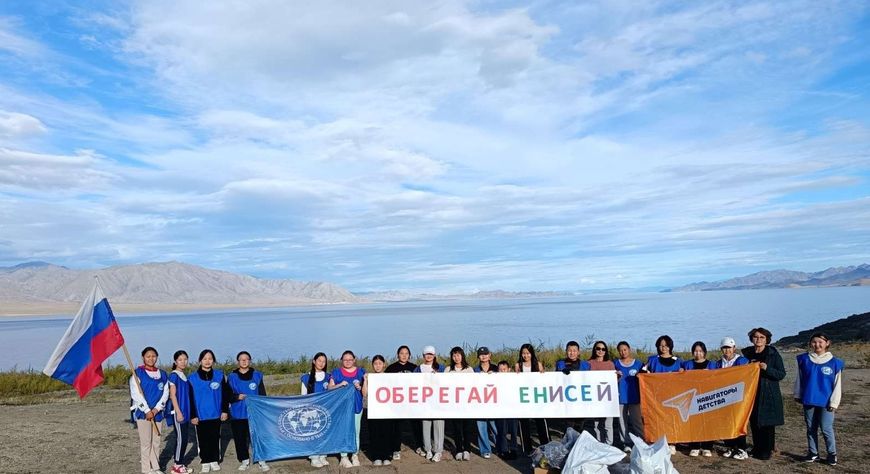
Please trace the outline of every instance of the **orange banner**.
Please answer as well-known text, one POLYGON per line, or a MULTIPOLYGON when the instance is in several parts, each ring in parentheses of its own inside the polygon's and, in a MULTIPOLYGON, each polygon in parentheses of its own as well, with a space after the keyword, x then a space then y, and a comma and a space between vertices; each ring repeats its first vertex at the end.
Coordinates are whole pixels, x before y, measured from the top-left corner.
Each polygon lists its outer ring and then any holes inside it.
POLYGON ((746 434, 750 415, 753 407, 759 379, 759 364, 750 364, 743 366, 713 370, 694 370, 678 373, 639 374, 642 414, 644 422, 644 437, 649 443, 666 436, 669 443, 697 442, 730 439, 746 434))

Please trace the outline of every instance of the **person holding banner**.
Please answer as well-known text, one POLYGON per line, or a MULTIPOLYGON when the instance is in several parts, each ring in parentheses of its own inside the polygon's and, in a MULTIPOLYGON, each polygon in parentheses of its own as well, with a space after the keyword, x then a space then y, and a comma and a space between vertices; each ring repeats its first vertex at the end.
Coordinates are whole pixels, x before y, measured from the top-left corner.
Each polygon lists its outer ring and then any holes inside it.
POLYGON ((839 405, 842 392, 842 372, 844 368, 844 361, 833 356, 830 351, 831 340, 823 333, 814 333, 810 339, 810 351, 797 356, 799 374, 795 381, 794 390, 794 399, 803 405, 807 434, 808 452, 803 462, 814 462, 819 460, 818 433, 820 427, 824 438, 827 454, 826 463, 833 466, 837 464, 836 443, 833 425, 835 412, 839 405))
MULTIPOLYGON (((518 423, 516 419, 498 419, 496 422, 496 449, 499 456, 506 460, 512 460, 516 459, 519 451, 518 423), (510 435, 510 441, 508 441, 508 435, 510 435)), ((498 363, 498 373, 512 373, 511 367, 508 361, 503 360, 498 363)))
POLYGON ((663 335, 656 339, 656 344, 657 356, 650 356, 644 368, 647 372, 652 373, 681 372, 685 370, 681 366, 680 360, 677 356, 673 354, 674 343, 671 337, 667 335, 663 335))
POLYGON ((643 364, 632 357, 631 347, 627 341, 620 341, 617 345, 619 360, 614 364, 617 370, 620 411, 619 421, 620 425, 619 433, 622 441, 623 449, 630 453, 633 443, 629 434, 633 434, 638 437, 643 437, 643 424, 641 412, 639 383, 637 375, 643 369, 643 364))
MULTIPOLYGON (((393 430, 393 420, 389 419, 368 419, 369 449, 369 458, 373 460, 373 466, 391 465, 392 449, 392 441, 391 437, 393 430)), ((385 359, 382 355, 378 354, 372 358, 372 368, 374 373, 383 373, 386 366, 385 359)), ((367 399, 368 391, 368 379, 370 374, 365 374, 362 390, 362 396, 367 399)))
POLYGON ((143 364, 134 370, 135 374, 131 376, 129 381, 130 393, 133 403, 132 409, 134 413, 140 444, 140 455, 141 473, 146 474, 153 474, 161 472, 158 460, 158 456, 160 441, 160 433, 156 426, 163 418, 163 411, 169 396, 168 376, 164 371, 156 367, 158 354, 155 348, 148 346, 141 351, 143 364))
MULTIPOLYGON (((445 420, 422 420, 422 435, 425 453, 419 453, 433 462, 441 462, 443 449, 445 420)), ((436 357, 435 347, 430 345, 423 348, 423 362, 415 370, 416 373, 434 373, 443 372, 443 367, 437 362, 436 357)))
MULTIPOLYGON (((608 345, 603 341, 596 341, 593 345, 592 352, 589 360, 590 370, 616 372, 615 364, 610 360, 610 355, 608 345)), ((604 444, 613 445, 613 418, 594 418, 592 419, 587 419, 588 430, 597 439, 604 444)))
MULTIPOLYGON (((515 367, 515 373, 532 372, 544 373, 544 365, 537 359, 534 348, 530 343, 521 344, 519 357, 515 367)), ((529 419, 520 419, 520 428, 522 435, 524 454, 530 455, 532 452, 531 424, 529 419)), ((550 442, 548 427, 546 419, 539 418, 534 420, 536 425, 537 432, 540 446, 550 442)))
POLYGON ((190 386, 185 373, 188 363, 188 354, 183 350, 177 350, 173 356, 172 373, 168 375, 169 393, 169 398, 171 402, 167 407, 167 413, 163 416, 168 425, 174 426, 175 432, 175 446, 173 458, 174 464, 171 470, 171 474, 186 474, 193 472, 185 466, 183 461, 188 443, 190 424, 190 386))
MULTIPOLYGON (((247 351, 242 351, 237 354, 237 362, 238 366, 228 377, 228 383, 233 393, 230 405, 231 426, 237 458, 240 462, 239 471, 245 471, 251 466, 249 453, 250 437, 247 408, 245 400, 248 395, 256 395, 267 396, 263 380, 263 374, 250 366, 251 356, 247 351)), ((271 468, 262 460, 258 463, 261 471, 266 472, 271 468)))
POLYGON ((355 390, 354 406, 355 422, 356 452, 352 453, 350 459, 348 459, 348 453, 340 453, 341 457, 340 465, 345 468, 356 467, 360 466, 358 455, 360 444, 360 432, 363 407, 363 399, 361 391, 365 373, 365 369, 355 366, 356 361, 355 354, 349 350, 345 350, 341 357, 341 367, 335 368, 331 373, 328 387, 330 390, 350 385, 352 384, 355 390))
MULTIPOLYGON (((742 366, 748 364, 749 360, 741 355, 737 355, 736 341, 731 337, 726 337, 721 340, 720 346, 720 350, 722 354, 720 360, 716 361, 716 368, 718 369, 742 366)), ((742 435, 732 439, 727 439, 723 441, 726 449, 722 455, 727 458, 728 457, 738 460, 744 460, 748 458, 746 436, 742 435)))
MULTIPOLYGON (((391 436, 393 453, 392 460, 401 460, 402 429, 405 421, 410 424, 412 433, 415 441, 415 446, 411 448, 418 454, 425 456, 425 451, 423 450, 422 427, 420 420, 416 419, 410 419, 406 420, 394 420, 393 427, 393 432, 391 436)), ((410 361, 411 352, 409 347, 405 345, 401 345, 397 350, 397 361, 391 364, 385 369, 385 373, 412 373, 416 370, 417 365, 410 361)))
MULTIPOLYGON (((302 375, 300 378, 301 384, 301 395, 325 392, 328 388, 329 381, 325 370, 327 365, 327 358, 324 352, 317 352, 312 360, 310 372, 302 375)), ((326 455, 311 455, 309 458, 312 467, 319 468, 329 465, 326 455)))
MULTIPOLYGON (((478 432, 478 444, 481 456, 485 459, 490 459, 492 451, 492 446, 489 435, 490 430, 497 435, 497 429, 494 420, 476 420, 478 432)), ((477 353, 479 364, 474 369, 474 373, 498 373, 498 368, 491 360, 491 353, 487 346, 482 346, 477 349, 477 353)))
MULTIPOLYGON (((457 418, 458 419, 450 419, 451 423, 455 448, 455 460, 461 460, 470 461, 470 457, 471 442, 475 432, 475 424, 474 420, 457 418)), ((451 349, 450 355, 451 359, 451 363, 445 367, 444 373, 474 373, 474 369, 468 364, 464 351, 461 347, 456 346, 451 349)))
POLYGON ((204 349, 199 355, 199 368, 189 377, 191 401, 191 422, 195 427, 199 451, 202 472, 220 471, 220 435, 222 422, 228 420, 229 404, 232 394, 222 371, 213 367, 216 359, 214 353, 209 349, 204 349))
MULTIPOLYGON (((701 341, 695 341, 692 346, 693 360, 683 361, 682 368, 687 371, 692 370, 711 370, 715 368, 716 364, 706 359, 707 353, 706 345, 701 341)), ((709 441, 697 442, 690 443, 690 449, 689 456, 694 457, 701 455, 705 457, 712 457, 713 442, 709 441)))
POLYGON ((775 347, 771 346, 772 332, 760 326, 749 331, 748 336, 753 345, 743 349, 742 353, 750 362, 759 364, 760 369, 759 380, 755 403, 750 418, 750 425, 753 441, 752 457, 761 460, 769 460, 775 448, 775 427, 784 425, 784 415, 782 397, 779 384, 786 374, 782 358, 775 347))
MULTIPOLYGON (((587 371, 591 369, 589 362, 579 359, 580 353, 580 346, 578 342, 571 340, 565 346, 566 357, 556 362, 555 370, 561 372, 566 375, 573 371, 587 371)), ((570 419, 566 422, 574 424, 574 428, 579 431, 583 429, 584 419, 570 419)))

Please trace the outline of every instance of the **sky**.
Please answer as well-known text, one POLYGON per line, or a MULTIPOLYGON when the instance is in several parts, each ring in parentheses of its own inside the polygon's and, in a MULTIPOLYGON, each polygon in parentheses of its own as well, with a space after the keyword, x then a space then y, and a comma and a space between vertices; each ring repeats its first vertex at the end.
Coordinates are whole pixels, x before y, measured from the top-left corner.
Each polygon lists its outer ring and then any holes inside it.
POLYGON ((595 288, 670 286, 782 268, 806 271, 870 262, 870 6, 866 1, 537 1, 525 2, 457 1, 290 2, 266 0, 205 2, 151 1, 7 1, 0 3, 0 267, 37 259, 78 269, 158 261, 178 261, 267 278, 331 281, 355 291, 581 290, 595 288))

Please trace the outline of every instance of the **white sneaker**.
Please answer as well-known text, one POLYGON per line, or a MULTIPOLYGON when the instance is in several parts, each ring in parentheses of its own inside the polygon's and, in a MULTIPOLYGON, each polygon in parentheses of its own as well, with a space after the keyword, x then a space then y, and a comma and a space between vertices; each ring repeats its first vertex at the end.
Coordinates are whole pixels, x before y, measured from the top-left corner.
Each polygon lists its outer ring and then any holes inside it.
POLYGON ((439 452, 433 455, 431 459, 432 462, 440 462, 442 458, 442 454, 443 453, 439 452))
POLYGON ((210 464, 209 462, 212 471, 220 471, 221 469, 221 467, 219 463, 217 462, 211 462, 210 464))
MULTIPOLYGON (((427 451, 425 454, 425 458, 428 460, 432 460, 433 458, 433 454, 431 451, 427 451)), ((439 455, 439 459, 440 461, 440 457, 439 455)))
POLYGON ((346 468, 352 468, 353 466, 352 462, 350 460, 347 456, 341 456, 340 466, 346 468))
POLYGON ((624 446, 626 447, 623 447, 623 451, 628 454, 630 454, 632 452, 632 448, 628 446, 624 446))
POLYGON ((360 466, 360 464, 359 459, 357 454, 353 454, 351 457, 351 461, 353 466, 356 467, 360 466))
POLYGON ((699 456, 700 452, 700 450, 698 449, 691 449, 688 456, 695 457, 699 456))
POLYGON ((250 466, 250 460, 248 459, 244 460, 243 460, 238 468, 239 471, 247 471, 250 466))
POLYGON ((392 460, 400 460, 401 458, 401 452, 399 451, 395 451, 392 455, 392 460))
POLYGON ((383 463, 384 466, 387 466, 392 464, 390 460, 388 459, 386 460, 384 460, 383 463))
POLYGON ((722 455, 723 457, 730 458, 736 451, 737 450, 727 449, 722 453, 722 455))
POLYGON ((748 459, 749 455, 748 454, 745 450, 741 449, 737 449, 732 455, 732 459, 739 460, 744 460, 748 459))
POLYGON ((675 455, 676 453, 676 449, 675 445, 669 445, 669 451, 670 455, 675 455))
POLYGON ((422 457, 423 457, 431 458, 431 452, 430 455, 427 457, 427 454, 422 448, 417 448, 415 451, 416 453, 422 457))
POLYGON ((705 457, 712 457, 712 451, 708 449, 704 449, 702 450, 701 451, 701 455, 705 457))
POLYGON ((375 460, 373 463, 374 466, 382 466, 383 464, 384 463, 380 460, 375 460))
POLYGON ((491 457, 491 453, 485 453, 481 456, 485 459, 490 459, 491 457))
POLYGON ((328 460, 326 455, 321 455, 320 457, 319 455, 320 461, 320 462, 323 466, 327 466, 330 464, 328 460))
POLYGON ((463 458, 463 453, 461 452, 457 452, 455 455, 455 459, 459 461, 461 461, 463 458))
POLYGON ((322 462, 321 461, 319 456, 312 456, 314 457, 310 458, 310 462, 311 466, 316 468, 320 468, 324 466, 322 462))
POLYGON ((201 466, 201 472, 204 473, 209 473, 211 470, 210 464, 208 463, 203 463, 201 466))
POLYGON ((266 472, 270 470, 271 469, 270 466, 267 465, 265 461, 259 461, 258 464, 259 468, 261 472, 266 472))
POLYGON ((470 452, 466 451, 465 451, 461 454, 463 454, 463 460, 466 461, 470 461, 471 457, 470 452))

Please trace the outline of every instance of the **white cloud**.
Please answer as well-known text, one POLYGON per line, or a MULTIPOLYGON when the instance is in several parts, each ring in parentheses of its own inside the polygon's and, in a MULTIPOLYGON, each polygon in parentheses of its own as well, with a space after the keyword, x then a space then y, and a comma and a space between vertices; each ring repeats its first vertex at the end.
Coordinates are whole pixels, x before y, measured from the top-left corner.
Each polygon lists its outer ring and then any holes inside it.
POLYGON ((0 139, 7 138, 19 138, 42 134, 47 131, 46 127, 38 118, 25 114, 0 110, 0 139))

